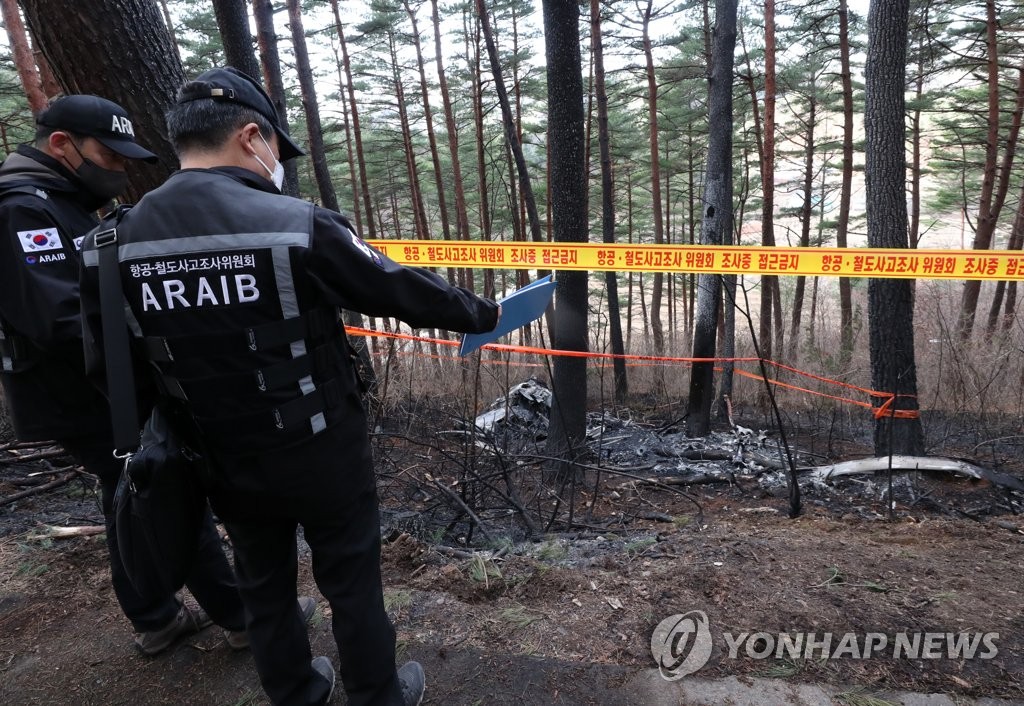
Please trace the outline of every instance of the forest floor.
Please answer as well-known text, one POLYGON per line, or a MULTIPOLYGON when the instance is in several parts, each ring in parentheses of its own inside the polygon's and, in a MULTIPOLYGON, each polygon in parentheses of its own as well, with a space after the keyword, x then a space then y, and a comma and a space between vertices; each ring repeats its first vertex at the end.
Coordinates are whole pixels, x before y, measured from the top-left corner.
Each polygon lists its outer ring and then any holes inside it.
MULTIPOLYGON (((1024 704, 1024 523, 1019 496, 982 482, 921 474, 912 480, 912 494, 899 499, 893 520, 868 479, 828 488, 805 486, 803 515, 788 519, 784 490, 746 482, 686 487, 703 511, 679 493, 604 476, 585 524, 533 540, 507 540, 480 547, 438 544, 439 533, 410 533, 392 520, 417 512, 424 500, 383 492, 385 598, 398 633, 398 660, 418 659, 428 672, 427 704, 599 704, 726 703, 720 698, 678 697, 657 674, 650 637, 658 624, 670 616, 701 610, 708 618, 714 643, 708 663, 686 681, 733 678, 755 690, 764 678, 793 688, 812 683, 827 689, 826 703, 881 706, 902 702, 893 691, 946 695, 949 703, 978 703, 987 696, 1024 704), (849 632, 862 648, 868 633, 884 633, 891 646, 867 657, 755 658, 778 633, 832 633, 836 641, 849 632), (987 633, 998 655, 949 658, 942 638, 938 658, 894 657, 891 647, 897 633, 987 633), (757 633, 732 656, 723 634, 757 633)), ((103 535, 67 539, 37 538, 42 525, 88 525, 102 522, 92 481, 81 475, 64 486, 0 506, 0 704, 190 704, 231 705, 266 704, 249 654, 231 652, 215 627, 185 640, 155 659, 138 654, 111 590, 103 535)), ((10 452, 0 452, 0 501, 26 488, 28 474, 61 465, 58 459, 13 464, 10 452)), ((322 600, 309 629, 314 653, 338 658, 330 632, 329 608, 322 600)), ((300 572, 300 593, 318 595, 306 564, 300 572)), ((852 440, 836 455, 847 458, 869 453, 852 440)), ((1019 460, 999 469, 1022 477, 1024 467, 1019 460)), ((770 703, 764 695, 733 703, 770 703)), ((793 696, 774 703, 806 703, 793 696)), ((389 464, 401 449, 388 449, 389 464)))

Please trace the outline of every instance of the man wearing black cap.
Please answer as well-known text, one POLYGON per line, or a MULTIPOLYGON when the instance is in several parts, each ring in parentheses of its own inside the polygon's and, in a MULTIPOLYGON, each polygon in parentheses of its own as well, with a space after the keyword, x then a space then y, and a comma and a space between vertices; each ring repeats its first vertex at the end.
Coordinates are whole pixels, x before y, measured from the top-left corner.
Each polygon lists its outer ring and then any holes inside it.
POLYGON ((124 191, 126 184, 125 164, 128 159, 155 161, 157 157, 134 141, 134 128, 123 107, 90 94, 60 97, 38 116, 35 146, 23 145, 0 166, 0 374, 6 403, 18 438, 25 441, 57 440, 84 469, 100 478, 113 585, 119 603, 138 634, 135 643, 144 654, 158 654, 179 638, 209 625, 212 619, 225 628, 240 633, 244 623, 242 605, 212 520, 208 517, 194 580, 188 586, 205 610, 190 608, 173 595, 141 596, 133 587, 120 561, 114 532, 110 531, 113 497, 122 463, 112 457, 113 442, 107 401, 85 376, 79 296, 79 252, 83 236, 97 225, 96 211, 124 191))
MULTIPOLYGON (((138 347, 158 370, 165 393, 185 402, 212 453, 220 478, 210 497, 232 541, 251 645, 263 688, 275 705, 326 704, 335 683, 330 659, 313 655, 295 606, 298 567, 296 533, 299 525, 311 550, 313 577, 332 609, 332 627, 340 658, 342 681, 351 706, 419 704, 425 691, 422 667, 413 661, 395 670, 395 633, 383 605, 378 507, 366 420, 350 350, 339 317, 339 307, 402 319, 411 325, 477 333, 494 329, 500 313, 499 305, 453 286, 427 270, 401 267, 361 241, 343 215, 280 194, 281 161, 304 153, 281 129, 276 111, 263 89, 248 76, 230 68, 210 70, 184 86, 168 117, 168 131, 183 168, 126 214, 115 230, 87 237, 83 250, 82 298, 87 347, 101 348, 97 277, 98 247, 118 247, 125 295, 138 326, 138 347)), ((102 366, 101 356, 88 356, 91 365, 102 366)))

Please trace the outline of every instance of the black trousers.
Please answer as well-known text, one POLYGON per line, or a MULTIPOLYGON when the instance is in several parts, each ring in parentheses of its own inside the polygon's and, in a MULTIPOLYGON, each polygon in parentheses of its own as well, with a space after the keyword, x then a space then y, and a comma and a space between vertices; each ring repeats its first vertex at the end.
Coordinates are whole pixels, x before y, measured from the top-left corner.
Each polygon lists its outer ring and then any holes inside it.
MULTIPOLYGON (((143 596, 135 590, 122 564, 118 550, 116 534, 112 529, 114 493, 124 463, 112 457, 113 442, 109 439, 90 437, 65 438, 58 442, 88 472, 99 477, 101 486, 101 500, 106 528, 106 539, 110 561, 113 588, 122 610, 137 632, 153 631, 165 627, 179 611, 179 603, 173 594, 157 596, 143 596)), ((201 533, 196 563, 186 584, 192 594, 215 623, 227 629, 240 630, 244 625, 244 610, 238 591, 235 577, 225 555, 211 514, 208 509, 201 533)))
POLYGON ((344 430, 329 430, 296 447, 257 456, 221 460, 221 489, 210 496, 233 542, 240 591, 245 605, 250 644, 264 691, 276 706, 304 706, 325 703, 327 684, 309 667, 312 656, 306 627, 297 608, 297 528, 301 526, 312 555, 314 581, 332 609, 332 628, 340 658, 340 674, 350 706, 399 706, 403 703, 395 668, 395 633, 384 607, 380 566, 380 535, 377 497, 365 425, 344 430))

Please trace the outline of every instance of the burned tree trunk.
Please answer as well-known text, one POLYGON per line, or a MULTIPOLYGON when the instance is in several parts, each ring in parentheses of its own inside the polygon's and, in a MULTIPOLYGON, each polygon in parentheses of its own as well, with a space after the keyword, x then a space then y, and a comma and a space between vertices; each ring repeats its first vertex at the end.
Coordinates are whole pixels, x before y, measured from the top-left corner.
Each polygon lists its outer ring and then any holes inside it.
MULTIPOLYGON (((720 245, 723 241, 723 235, 732 228, 732 135, 733 117, 732 94, 733 57, 736 36, 737 0, 716 0, 716 9, 713 50, 713 63, 709 80, 709 137, 704 202, 704 215, 701 226, 701 245, 720 245)), ((693 349, 693 358, 715 358, 721 283, 721 276, 700 274, 698 278, 698 288, 693 349)), ((705 436, 710 430, 711 405, 714 397, 713 361, 694 363, 691 370, 690 391, 688 405, 688 431, 691 436, 705 436)))
MULTIPOLYGON (((264 80, 268 92, 281 119, 282 129, 289 133, 287 114, 287 100, 282 78, 277 39, 273 17, 274 12, 272 0, 253 0, 253 13, 257 29, 257 37, 264 80)), ((283 164, 285 171, 284 193, 294 197, 299 197, 299 187, 296 160, 288 160, 283 164)))

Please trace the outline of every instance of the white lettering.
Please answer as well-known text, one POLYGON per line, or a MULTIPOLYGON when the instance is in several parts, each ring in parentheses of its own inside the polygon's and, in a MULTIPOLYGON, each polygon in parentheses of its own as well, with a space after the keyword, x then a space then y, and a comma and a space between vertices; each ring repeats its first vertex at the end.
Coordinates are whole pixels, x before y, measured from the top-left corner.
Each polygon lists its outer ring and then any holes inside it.
POLYGON ((156 311, 161 311, 162 309, 150 286, 146 281, 141 284, 143 311, 148 311, 151 305, 156 311))
POLYGON ((43 255, 39 256, 38 262, 42 263, 46 263, 60 261, 64 261, 66 258, 64 253, 58 253, 54 254, 43 255))
POLYGON ((782 659, 784 655, 788 655, 788 659, 795 660, 800 658, 803 648, 803 643, 804 637, 803 633, 798 633, 794 636, 787 633, 780 634, 775 655, 777 659, 782 659))
POLYGON ((999 651, 995 644, 995 640, 999 639, 999 633, 985 633, 982 638, 982 643, 986 646, 986 651, 978 655, 980 659, 991 659, 997 656, 999 651))
POLYGON ((900 659, 906 652, 906 658, 913 659, 917 659, 920 653, 921 639, 921 633, 916 633, 909 635, 904 632, 896 634, 893 656, 894 659, 900 659))
POLYGON ((816 639, 816 633, 810 633, 806 638, 804 645, 804 659, 813 659, 815 650, 820 651, 819 658, 827 658, 829 654, 832 637, 832 633, 826 631, 820 640, 816 639))
POLYGON ((174 301, 177 300, 183 308, 188 308, 192 305, 184 298, 185 284, 180 280, 164 280, 163 283, 164 292, 167 303, 168 309, 175 309, 174 301))
POLYGON ((947 657, 950 659, 973 659, 981 643, 982 635, 978 633, 958 633, 954 634, 947 634, 947 657))
POLYGON ((738 650, 748 635, 749 633, 745 632, 741 633, 738 638, 733 637, 732 633, 724 632, 723 636, 727 644, 730 659, 736 659, 738 654, 738 650))
POLYGON ((130 135, 134 137, 134 132, 132 122, 126 117, 120 117, 116 115, 112 115, 112 121, 111 130, 124 134, 130 135))
POLYGON ((854 633, 845 633, 842 637, 835 651, 831 656, 835 658, 843 656, 849 656, 855 658, 859 657, 859 651, 857 641, 857 635, 854 633))
POLYGON ((746 652, 748 656, 754 659, 763 659, 770 656, 775 650, 775 639, 771 634, 764 632, 758 632, 751 636, 746 643, 746 652))
POLYGON ((942 653, 942 647, 946 637, 945 633, 926 633, 924 637, 924 642, 921 657, 923 659, 937 659, 941 657, 942 653))
POLYGON ((219 303, 209 283, 205 277, 200 277, 198 284, 198 295, 196 301, 196 305, 200 307, 204 305, 204 301, 209 301, 216 307, 219 303))
POLYGON ((863 657, 865 659, 871 658, 873 652, 884 650, 888 643, 887 635, 883 633, 875 633, 867 633, 864 646, 863 657))
POLYGON ((261 294, 256 286, 256 278, 248 274, 235 275, 235 282, 237 295, 239 303, 245 303, 259 300, 261 294))

